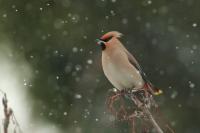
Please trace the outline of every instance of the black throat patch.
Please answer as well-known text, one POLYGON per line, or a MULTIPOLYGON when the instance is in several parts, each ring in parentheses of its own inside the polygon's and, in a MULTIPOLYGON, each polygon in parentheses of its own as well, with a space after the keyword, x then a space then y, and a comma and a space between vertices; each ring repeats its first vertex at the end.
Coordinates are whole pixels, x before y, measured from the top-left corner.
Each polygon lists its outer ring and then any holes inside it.
POLYGON ((106 45, 103 43, 100 44, 102 51, 106 49, 106 45))

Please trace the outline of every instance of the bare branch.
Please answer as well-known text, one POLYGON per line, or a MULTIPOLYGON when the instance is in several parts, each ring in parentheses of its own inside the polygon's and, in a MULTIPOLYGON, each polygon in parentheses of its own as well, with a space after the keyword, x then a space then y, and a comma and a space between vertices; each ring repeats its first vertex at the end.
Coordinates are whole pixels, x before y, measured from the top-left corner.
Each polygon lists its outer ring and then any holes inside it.
POLYGON ((14 133, 18 133, 16 132, 19 131, 19 133, 23 133, 19 124, 12 109, 13 108, 8 107, 8 101, 6 93, 0 89, 0 93, 4 94, 3 95, 2 101, 4 112, 3 128, 3 133, 8 133, 8 129, 10 122, 11 119, 14 125, 15 125, 14 129, 14 133))
POLYGON ((150 112, 148 108, 144 107, 142 109, 145 114, 148 115, 150 121, 154 127, 157 133, 164 133, 160 127, 157 123, 154 118, 150 112))
POLYGON ((131 133, 136 133, 135 128, 135 119, 133 117, 132 122, 132 126, 131 133))
POLYGON ((12 109, 7 107, 9 106, 7 105, 8 101, 5 93, 4 96, 2 99, 2 101, 4 109, 4 118, 5 116, 3 123, 3 127, 4 133, 8 133, 8 129, 10 121, 10 117, 13 113, 12 109))
MULTIPOLYGON (((136 133, 135 124, 135 118, 138 118, 144 120, 144 122, 147 121, 152 125, 155 130, 156 133, 164 133, 163 129, 160 127, 151 113, 150 109, 153 108, 157 108, 158 106, 154 100, 152 95, 144 90, 134 91, 126 90, 122 90, 124 91, 119 91, 114 93, 114 95, 110 96, 107 104, 109 105, 109 110, 114 114, 118 114, 119 117, 117 117, 119 119, 122 121, 123 121, 127 120, 131 122, 132 128, 131 133, 136 133), (133 108, 132 113, 127 114, 126 105, 121 102, 121 106, 120 110, 117 111, 114 106, 113 104, 117 101, 117 99, 121 100, 123 97, 124 96, 125 100, 128 96, 128 100, 131 100, 133 104, 133 108), (122 117, 119 116, 124 116, 122 117)), ((172 129, 169 131, 172 133, 174 133, 172 129)), ((147 129, 147 132, 149 132, 149 129, 147 129)), ((151 128, 153 127, 148 127, 151 128)))

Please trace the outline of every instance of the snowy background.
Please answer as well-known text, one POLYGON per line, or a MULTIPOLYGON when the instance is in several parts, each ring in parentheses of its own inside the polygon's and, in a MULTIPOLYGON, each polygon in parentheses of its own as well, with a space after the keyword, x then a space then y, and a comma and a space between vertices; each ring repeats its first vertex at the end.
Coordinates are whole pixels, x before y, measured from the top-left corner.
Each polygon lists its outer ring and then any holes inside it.
MULTIPOLYGON (((103 34, 111 30, 121 31, 124 35, 121 41, 125 44, 129 51, 135 55, 150 79, 155 85, 163 89, 164 93, 162 96, 156 98, 162 111, 178 133, 200 133, 200 106, 199 102, 200 98, 200 73, 200 0, 128 0, 124 1, 120 0, 16 0, 0 0, 0 89, 4 90, 8 94, 9 104, 13 109, 20 124, 25 133, 124 133, 129 133, 127 125, 113 124, 114 118, 106 111, 105 100, 108 89, 113 88, 103 74, 101 66, 101 50, 95 43, 95 39, 100 37, 103 34)), ((3 118, 2 107, 0 107, 0 118, 3 118)))

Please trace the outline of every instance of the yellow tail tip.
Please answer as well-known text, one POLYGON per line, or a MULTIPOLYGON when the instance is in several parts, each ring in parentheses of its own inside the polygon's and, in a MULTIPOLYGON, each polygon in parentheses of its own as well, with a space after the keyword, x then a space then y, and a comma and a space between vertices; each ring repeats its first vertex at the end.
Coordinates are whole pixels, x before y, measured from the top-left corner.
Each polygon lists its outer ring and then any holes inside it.
POLYGON ((163 91, 159 89, 158 91, 153 94, 155 95, 160 95, 164 92, 163 91))

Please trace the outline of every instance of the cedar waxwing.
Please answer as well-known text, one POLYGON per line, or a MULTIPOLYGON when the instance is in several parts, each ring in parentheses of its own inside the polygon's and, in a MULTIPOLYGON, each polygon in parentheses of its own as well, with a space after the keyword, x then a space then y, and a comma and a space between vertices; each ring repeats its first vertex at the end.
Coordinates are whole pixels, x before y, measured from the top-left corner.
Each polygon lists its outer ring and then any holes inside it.
POLYGON ((112 31, 105 34, 99 39, 97 39, 97 44, 101 47, 102 51, 102 65, 104 73, 107 78, 111 83, 114 87, 121 91, 121 90, 126 89, 132 89, 136 91, 141 89, 142 90, 147 90, 152 94, 153 94, 157 95, 162 93, 162 91, 154 87, 151 83, 147 78, 145 74, 142 70, 139 64, 132 54, 130 54, 126 48, 123 45, 118 38, 119 38, 123 35, 122 34, 116 31, 112 31))

